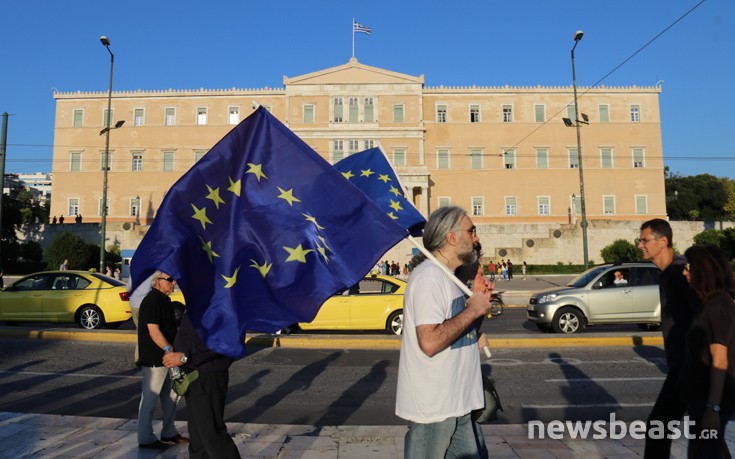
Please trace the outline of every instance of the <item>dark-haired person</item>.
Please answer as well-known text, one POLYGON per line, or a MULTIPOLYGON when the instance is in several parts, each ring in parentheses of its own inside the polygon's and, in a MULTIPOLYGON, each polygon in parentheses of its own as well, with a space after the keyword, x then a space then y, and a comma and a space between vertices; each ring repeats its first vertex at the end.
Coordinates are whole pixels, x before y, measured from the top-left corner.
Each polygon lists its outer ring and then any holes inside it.
POLYGON ((688 458, 731 458, 724 436, 726 423, 735 410, 735 303, 733 297, 735 282, 730 264, 719 249, 709 246, 694 246, 686 251, 687 263, 684 270, 684 275, 703 303, 702 309, 695 319, 688 333, 686 358, 682 393, 687 403, 687 412, 694 422, 695 436, 689 439, 688 458), (701 433, 708 430, 707 435, 701 433))
POLYGON ((699 300, 682 274, 686 261, 684 257, 675 255, 673 248, 673 233, 669 223, 662 219, 651 219, 641 225, 638 246, 642 253, 644 259, 652 261, 661 271, 659 285, 661 309, 661 326, 668 369, 666 378, 649 416, 644 455, 645 459, 658 458, 669 458, 672 440, 668 434, 660 435, 655 427, 668 426, 670 421, 681 420, 686 410, 686 405, 679 395, 678 387, 680 374, 685 360, 686 336, 695 314, 699 307, 699 300))

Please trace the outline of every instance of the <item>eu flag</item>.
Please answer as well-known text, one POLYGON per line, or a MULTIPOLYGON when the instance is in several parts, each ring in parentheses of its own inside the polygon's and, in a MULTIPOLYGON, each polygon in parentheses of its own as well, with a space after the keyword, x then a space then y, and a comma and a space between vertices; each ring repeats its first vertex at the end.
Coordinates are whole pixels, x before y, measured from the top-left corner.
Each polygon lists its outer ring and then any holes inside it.
POLYGON ((140 244, 131 263, 133 285, 137 286, 158 269, 176 278, 185 297, 190 319, 209 347, 219 353, 235 358, 245 354, 244 335, 247 330, 273 332, 297 322, 310 322, 329 296, 358 282, 384 253, 408 234, 407 230, 391 218, 340 173, 261 106, 221 140, 168 190, 152 225, 140 244))
POLYGON ((404 227, 414 236, 421 236, 426 220, 406 198, 399 180, 384 154, 377 148, 373 148, 348 156, 337 163, 333 166, 341 171, 344 177, 359 188, 394 220, 404 227))

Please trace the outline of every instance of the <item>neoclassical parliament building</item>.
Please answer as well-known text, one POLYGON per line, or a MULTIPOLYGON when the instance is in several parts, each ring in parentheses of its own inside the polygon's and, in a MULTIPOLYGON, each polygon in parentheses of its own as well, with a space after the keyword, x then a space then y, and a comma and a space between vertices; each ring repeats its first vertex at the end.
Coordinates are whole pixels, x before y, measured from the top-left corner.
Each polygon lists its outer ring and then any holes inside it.
MULTIPOLYGON (((423 76, 413 76, 362 64, 352 57, 347 64, 284 79, 282 88, 181 89, 114 91, 112 95, 111 125, 125 119, 124 125, 110 133, 108 184, 108 222, 151 224, 167 190, 220 139, 259 105, 263 106, 331 163, 364 149, 380 146, 394 165, 410 198, 425 216, 438 207, 452 204, 466 208, 477 225, 538 224, 576 224, 580 211, 580 158, 575 127, 564 124, 563 119, 588 121, 581 125, 582 162, 587 220, 634 221, 666 216, 661 128, 658 86, 578 87, 579 118, 575 112, 572 86, 555 87, 545 86, 425 86, 423 76)), ((101 220, 105 140, 99 133, 106 125, 108 92, 76 92, 55 92, 56 108, 51 215, 83 215, 85 223, 101 220)))

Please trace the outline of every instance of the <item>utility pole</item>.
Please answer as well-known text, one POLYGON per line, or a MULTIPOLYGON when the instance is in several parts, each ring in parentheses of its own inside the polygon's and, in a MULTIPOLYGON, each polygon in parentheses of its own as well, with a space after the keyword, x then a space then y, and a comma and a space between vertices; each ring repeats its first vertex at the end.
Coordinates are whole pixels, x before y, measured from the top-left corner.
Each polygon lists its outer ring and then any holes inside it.
POLYGON ((8 113, 4 112, 2 115, 2 130, 0 134, 0 271, 2 268, 2 246, 1 242, 2 238, 2 227, 3 205, 4 176, 5 170, 6 147, 7 143, 7 133, 8 113))

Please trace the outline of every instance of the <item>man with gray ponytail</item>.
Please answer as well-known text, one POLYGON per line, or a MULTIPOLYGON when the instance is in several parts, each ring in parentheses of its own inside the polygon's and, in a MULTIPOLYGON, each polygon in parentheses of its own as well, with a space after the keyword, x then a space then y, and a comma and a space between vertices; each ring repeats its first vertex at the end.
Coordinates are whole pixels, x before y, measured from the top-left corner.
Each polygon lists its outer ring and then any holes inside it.
POLYGON ((471 418, 471 411, 485 407, 480 367, 479 344, 487 344, 484 335, 479 338, 474 326, 475 320, 486 315, 490 309, 488 283, 479 271, 473 285, 474 294, 468 299, 452 280, 453 273, 460 265, 473 263, 477 256, 474 246, 479 241, 475 227, 466 212, 457 206, 441 207, 432 213, 424 229, 423 245, 447 270, 431 262, 424 262, 426 256, 415 257, 412 261, 414 268, 408 282, 404 302, 404 326, 398 373, 396 415, 411 422, 405 438, 404 457, 408 459, 456 457, 469 458, 486 458, 488 454, 480 427, 471 418))

